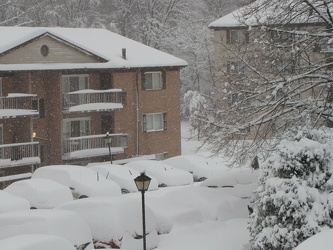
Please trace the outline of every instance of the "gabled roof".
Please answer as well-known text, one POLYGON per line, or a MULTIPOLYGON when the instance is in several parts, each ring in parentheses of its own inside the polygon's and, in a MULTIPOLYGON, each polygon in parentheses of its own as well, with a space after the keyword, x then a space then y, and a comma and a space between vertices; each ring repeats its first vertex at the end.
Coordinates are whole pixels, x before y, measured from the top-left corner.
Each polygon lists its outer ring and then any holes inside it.
POLYGON ((0 55, 41 36, 49 34, 52 38, 57 38, 62 42, 93 55, 104 59, 108 62, 102 63, 59 63, 51 64, 47 63, 41 64, 0 64, 0 71, 13 70, 36 70, 59 69, 83 69, 106 68, 121 69, 134 68, 157 67, 182 67, 187 66, 187 62, 174 56, 150 47, 107 30, 103 29, 67 28, 28 27, 0 27, 0 55), (122 59, 122 49, 126 48, 126 59, 122 59))
MULTIPOLYGON (((266 25, 289 24, 304 24, 324 22, 324 19, 320 18, 320 16, 313 11, 310 13, 308 7, 306 3, 298 4, 293 4, 293 0, 269 0, 271 1, 263 0, 256 0, 256 1, 248 5, 238 9, 224 16, 219 19, 214 21, 207 26, 212 29, 227 28, 240 27, 253 26, 266 25)), ((325 12, 322 6, 315 6, 317 10, 325 12)), ((332 4, 328 7, 333 9, 332 4)))

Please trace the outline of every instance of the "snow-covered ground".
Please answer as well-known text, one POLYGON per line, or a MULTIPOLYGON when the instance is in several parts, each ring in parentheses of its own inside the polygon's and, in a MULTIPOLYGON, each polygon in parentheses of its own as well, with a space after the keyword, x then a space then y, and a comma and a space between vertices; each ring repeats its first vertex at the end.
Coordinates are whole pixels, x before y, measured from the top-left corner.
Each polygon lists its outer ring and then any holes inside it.
MULTIPOLYGON (((210 157, 210 153, 206 146, 200 147, 202 143, 198 141, 196 136, 191 137, 187 123, 182 123, 182 155, 187 157, 172 162, 176 165, 180 162, 191 165, 193 172, 203 173, 207 180, 200 182, 192 182, 186 185, 172 185, 165 187, 155 188, 145 193, 146 211, 146 219, 147 245, 148 249, 165 250, 200 250, 204 249, 213 250, 225 249, 230 250, 249 250, 248 212, 249 198, 256 187, 257 172, 245 167, 241 169, 230 169, 223 157, 210 157), (197 155, 191 159, 190 155, 197 155), (196 165, 192 163, 202 162, 196 165)), ((127 250, 141 250, 142 246, 141 201, 141 194, 132 189, 131 192, 114 197, 106 196, 71 201, 60 204, 54 209, 45 209, 29 210, 29 202, 20 197, 16 199, 13 195, 5 192, 0 192, 1 199, 6 201, 0 204, 0 231, 2 235, 9 234, 0 240, 0 249, 31 250, 41 250, 49 242, 54 242, 52 249, 72 249, 68 242, 77 246, 89 244, 86 249, 92 249, 91 241, 98 245, 109 246, 118 245, 127 250), (78 227, 63 235, 64 230, 68 232, 68 219, 62 221, 58 218, 63 218, 73 212, 77 213, 88 228, 78 227), (46 231, 36 230, 36 225, 42 223, 52 223, 52 230, 46 231), (47 233, 52 234, 53 238, 45 237, 40 233, 47 233), (23 233, 36 234, 35 237, 24 236, 23 233), (7 223, 8 227, 1 227, 7 223)), ((320 249, 326 249, 329 241, 333 234, 333 229, 309 239, 309 243, 305 242, 298 248, 301 250, 314 249, 310 246, 316 246, 320 249)), ((121 183, 128 182, 128 172, 125 178, 114 178, 121 183)), ((44 202, 48 197, 44 195, 38 199, 44 202)), ((151 175, 160 176, 160 171, 151 175)), ((40 191, 42 183, 37 182, 40 191)), ((21 185, 15 185, 15 192, 21 185)))
MULTIPOLYGON (((247 200, 240 198, 233 194, 234 190, 230 189, 214 188, 209 188, 203 185, 204 183, 197 183, 184 187, 169 187, 150 192, 146 194, 146 203, 155 213, 157 220, 157 226, 165 230, 168 234, 161 234, 157 249, 155 250, 201 250, 203 249, 216 250, 226 249, 231 250, 249 250, 249 234, 247 227, 248 219, 247 200)), ((214 165, 218 165, 227 172, 234 171, 227 168, 227 163, 223 157, 212 157, 208 147, 200 145, 202 144, 195 135, 191 135, 188 123, 182 122, 182 155, 196 155, 208 158, 209 162, 214 165)), ((138 194, 129 194, 132 196, 138 194)))
MULTIPOLYGON (((146 215, 147 249, 166 250, 219 250, 223 249, 232 250, 249 250, 248 209, 249 199, 257 185, 258 172, 248 168, 230 169, 223 157, 210 157, 210 152, 206 146, 201 147, 201 143, 196 136, 192 136, 189 129, 188 123, 182 123, 182 157, 169 162, 173 168, 187 166, 186 170, 198 174, 197 178, 206 177, 204 181, 200 182, 180 183, 170 183, 170 186, 157 188, 157 181, 154 188, 145 193, 146 215)), ((108 192, 98 197, 74 200, 58 199, 51 206, 47 205, 54 200, 53 196, 62 196, 63 187, 68 188, 74 183, 63 183, 60 189, 42 188, 46 185, 34 175, 32 180, 13 185, 9 190, 0 191, 0 228, 0 249, 23 250, 43 250, 47 244, 54 250, 63 249, 93 249, 92 241, 97 246, 119 246, 123 249, 130 250, 142 250, 141 194, 130 187, 129 193, 113 196, 108 192), (35 203, 48 209, 29 210, 35 203), (50 195, 53 200, 47 200, 50 195), (75 218, 78 222, 72 223, 75 218)), ((327 230, 303 242, 296 250, 310 250, 315 246, 319 249, 330 249, 333 236, 333 230, 327 230)), ((100 174, 99 180, 103 179, 103 183, 110 179, 116 181, 122 188, 133 178, 134 170, 117 171, 111 170, 117 166, 107 165, 100 174), (110 175, 109 170, 117 174, 117 178, 110 175)), ((172 180, 176 172, 169 177, 160 175, 163 171, 151 171, 152 177, 165 178, 164 182, 172 180)), ((167 166, 165 161, 160 163, 162 169, 171 171, 171 167, 167 166)), ((77 174, 67 172, 68 177, 71 181, 77 174)), ((96 172, 82 167, 84 171, 91 171, 95 181, 96 172)), ((183 176, 180 180, 188 180, 183 176)), ((85 185, 88 190, 90 185, 85 185)))
MULTIPOLYGON (((180 185, 171 182, 169 187, 160 188, 146 192, 145 199, 147 208, 146 221, 149 234, 147 238, 147 247, 159 250, 169 249, 178 250, 200 250, 204 249, 215 250, 225 249, 232 250, 244 250, 248 249, 249 234, 247 229, 248 211, 247 207, 248 203, 247 195, 243 196, 243 192, 239 192, 237 187, 230 187, 233 182, 229 180, 225 183, 223 175, 227 173, 231 176, 234 170, 230 170, 222 157, 208 158, 210 154, 206 147, 202 147, 197 152, 197 148, 202 144, 195 137, 191 137, 187 123, 182 123, 182 155, 198 155, 191 160, 191 156, 183 158, 192 166, 194 172, 202 173, 207 178, 206 182, 196 182, 188 181, 186 176, 179 179, 191 183, 184 186, 185 182, 180 185), (209 187, 213 182, 207 182, 211 176, 215 176, 213 183, 217 188, 209 187), (219 182, 219 175, 222 183, 219 182), (205 166, 200 168, 200 164, 205 166)), ((141 207, 135 203, 141 204, 141 194, 137 192, 131 192, 120 197, 89 198, 82 200, 71 201, 58 206, 56 210, 73 210, 83 217, 89 225, 94 241, 103 242, 110 245, 116 243, 126 250, 141 250, 142 239, 134 239, 134 235, 142 235, 141 222, 141 207), (107 233, 103 232, 107 224, 114 225, 113 230, 117 229, 113 234, 110 228, 107 233), (90 211, 95 209, 87 209, 92 206, 98 207, 98 212, 90 211), (137 201, 131 205, 125 205, 132 201, 126 199, 137 201), (126 222, 126 218, 131 221, 126 222)), ((36 240, 27 241, 24 250, 36 250, 36 240)), ((7 246, 16 242, 3 239, 0 242, 0 250, 2 245, 7 246)), ((53 214, 52 209, 49 209, 50 218, 57 218, 57 213, 53 214)), ((166 163, 160 162, 163 169, 171 169, 166 163)), ((59 225, 54 225, 60 232, 63 225, 58 221, 59 225)), ((25 214, 34 220, 29 211, 25 210, 25 214)), ((13 209, 22 210, 13 202, 13 209)), ((173 180, 173 176, 169 177, 165 176, 166 181, 173 180)), ((246 185, 250 184, 246 180, 238 186, 246 185)), ((29 228, 25 221, 21 221, 21 225, 29 228)), ((16 222, 21 220, 22 216, 16 218, 13 213, 16 222)), ((173 163, 179 165, 180 160, 176 159, 173 163)), ((161 173, 151 173, 161 178, 161 173)), ((15 232, 11 231, 11 237, 15 237, 15 232)), ((3 232, 8 231, 2 227, 3 232)), ((34 213, 39 213, 37 208, 34 213)), ((3 220, 7 217, 3 214, 3 220)), ((78 236, 81 231, 77 231, 78 236)), ((183 169, 178 171, 185 172, 183 169)))

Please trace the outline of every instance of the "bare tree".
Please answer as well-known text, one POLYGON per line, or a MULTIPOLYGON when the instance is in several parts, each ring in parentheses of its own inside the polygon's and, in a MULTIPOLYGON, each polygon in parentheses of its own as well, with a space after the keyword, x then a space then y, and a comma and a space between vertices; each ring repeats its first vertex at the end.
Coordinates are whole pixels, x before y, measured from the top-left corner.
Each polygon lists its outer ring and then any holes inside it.
POLYGON ((205 134, 216 154, 222 151, 231 156, 236 155, 237 162, 243 162, 259 154, 263 156, 270 153, 285 131, 292 127, 308 125, 313 127, 330 126, 333 118, 332 107, 332 52, 330 44, 332 33, 333 20, 331 15, 332 1, 314 0, 290 0, 282 2, 275 0, 259 0, 238 12, 238 19, 247 27, 247 31, 250 35, 249 43, 236 46, 222 45, 228 57, 238 59, 239 64, 229 64, 225 71, 221 71, 219 82, 214 94, 211 108, 196 117, 206 122, 205 134), (239 73, 234 75, 235 67, 239 73))
POLYGON ((27 10, 28 11, 29 11, 35 7, 33 6, 28 6, 21 0, 0 0, 0 25, 3 26, 19 26, 28 25, 32 23, 34 22, 26 15, 27 10))

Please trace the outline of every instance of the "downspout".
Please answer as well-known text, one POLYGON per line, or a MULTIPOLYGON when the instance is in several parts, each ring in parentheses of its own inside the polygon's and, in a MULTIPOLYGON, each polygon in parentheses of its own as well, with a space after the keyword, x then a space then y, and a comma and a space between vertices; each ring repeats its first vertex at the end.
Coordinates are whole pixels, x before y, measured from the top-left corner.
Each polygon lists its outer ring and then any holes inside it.
POLYGON ((136 154, 138 157, 139 153, 139 129, 140 125, 139 114, 139 96, 138 79, 139 71, 137 71, 136 74, 136 117, 137 121, 136 126, 136 154))

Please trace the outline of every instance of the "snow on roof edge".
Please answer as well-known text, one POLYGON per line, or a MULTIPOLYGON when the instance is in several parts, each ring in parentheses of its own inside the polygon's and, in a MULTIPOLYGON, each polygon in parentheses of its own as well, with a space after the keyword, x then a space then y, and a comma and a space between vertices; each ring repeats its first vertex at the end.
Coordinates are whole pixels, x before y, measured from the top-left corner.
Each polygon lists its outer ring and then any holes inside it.
MULTIPOLYGON (((213 29, 226 28, 241 27, 258 26, 265 25, 288 24, 299 24, 322 23, 321 19, 317 17, 310 18, 309 16, 299 15, 293 15, 293 19, 285 23, 281 18, 277 24, 271 16, 280 15, 284 13, 284 9, 279 5, 280 8, 276 9, 267 9, 267 6, 260 6, 260 1, 255 1, 238 9, 212 22, 208 26, 208 28, 213 29), (251 12, 251 8, 257 9, 256 13, 251 12)), ((294 14, 298 13, 297 9, 292 13, 294 14)))
POLYGON ((101 69, 121 69, 126 70, 142 68, 180 68, 187 67, 189 64, 180 64, 182 63, 170 65, 162 64, 154 64, 140 65, 122 66, 114 65, 111 63, 59 63, 57 64, 6 64, 4 65, 0 64, 0 72, 23 71, 32 71, 36 70, 40 71, 55 70, 78 70, 101 69))
POLYGON ((108 60, 108 62, 88 63, 56 63, 52 64, 47 63, 33 64, 0 64, 0 71, 44 70, 61 69, 92 69, 105 68, 122 69, 160 67, 185 67, 189 65, 186 61, 166 52, 158 50, 136 41, 104 29, 63 28, 51 27, 14 27, 0 26, 0 31, 10 35, 5 39, 0 39, 0 53, 4 53, 9 50, 14 49, 20 45, 39 37, 44 34, 48 34, 56 39, 60 39, 69 44, 101 58, 108 60), (127 49, 127 57, 122 59, 122 48, 127 49))

